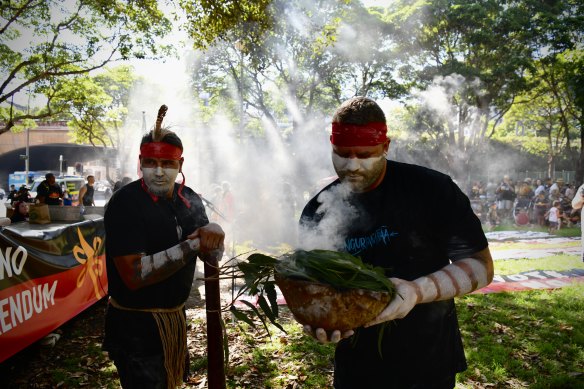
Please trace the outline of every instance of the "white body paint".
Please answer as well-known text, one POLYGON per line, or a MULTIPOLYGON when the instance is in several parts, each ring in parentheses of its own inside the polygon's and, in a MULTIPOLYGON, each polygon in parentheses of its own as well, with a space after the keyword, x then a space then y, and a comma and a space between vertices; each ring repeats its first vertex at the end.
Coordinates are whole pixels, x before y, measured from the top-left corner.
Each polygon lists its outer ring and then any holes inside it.
POLYGON ((342 157, 332 151, 332 160, 334 168, 341 181, 350 187, 353 192, 361 192, 365 191, 378 180, 385 166, 385 159, 383 155, 367 158, 350 158, 342 157))
POLYGON ((358 158, 345 158, 340 156, 333 152, 332 155, 332 160, 335 170, 348 171, 369 171, 374 167, 375 163, 379 161, 385 157, 382 155, 380 156, 362 159, 358 158))
POLYGON ((167 194, 174 184, 179 172, 179 169, 163 168, 159 166, 155 168, 142 168, 142 170, 144 181, 149 191, 155 195, 159 196, 163 196, 167 194))
POLYGON ((458 293, 462 293, 465 294, 472 290, 472 283, 470 278, 468 274, 461 268, 457 266, 453 266, 448 268, 448 270, 452 276, 456 279, 457 283, 458 283, 459 289, 458 293))
POLYGON ((150 255, 141 257, 141 275, 142 279, 146 279, 151 273, 159 269, 168 263, 177 262, 184 263, 184 245, 188 246, 189 251, 198 252, 200 248, 200 239, 191 239, 180 243, 166 250, 150 255))

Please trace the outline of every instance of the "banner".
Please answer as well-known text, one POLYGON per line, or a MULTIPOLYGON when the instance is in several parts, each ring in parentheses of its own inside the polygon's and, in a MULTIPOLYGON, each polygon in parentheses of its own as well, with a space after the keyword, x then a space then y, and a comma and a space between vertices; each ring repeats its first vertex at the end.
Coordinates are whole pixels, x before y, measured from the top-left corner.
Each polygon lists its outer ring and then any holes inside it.
POLYGON ((0 229, 0 363, 24 348, 42 338, 107 295, 107 282, 105 266, 105 233, 102 218, 69 224, 57 223, 42 225, 32 225, 26 222, 18 223, 0 229))

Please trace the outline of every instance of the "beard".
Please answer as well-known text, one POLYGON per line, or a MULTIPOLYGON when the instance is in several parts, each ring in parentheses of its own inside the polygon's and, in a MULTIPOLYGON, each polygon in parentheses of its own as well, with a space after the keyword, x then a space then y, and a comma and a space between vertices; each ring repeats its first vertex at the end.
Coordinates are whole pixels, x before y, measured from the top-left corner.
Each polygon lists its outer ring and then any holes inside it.
POLYGON ((341 182, 349 187, 352 192, 365 192, 370 189, 378 180, 385 169, 386 161, 384 156, 373 157, 364 159, 354 158, 347 158, 341 157, 333 152, 332 155, 333 166, 341 182))
POLYGON ((144 182, 147 187, 149 192, 157 196, 165 196, 172 192, 176 178, 179 172, 179 169, 159 168, 142 168, 144 182))

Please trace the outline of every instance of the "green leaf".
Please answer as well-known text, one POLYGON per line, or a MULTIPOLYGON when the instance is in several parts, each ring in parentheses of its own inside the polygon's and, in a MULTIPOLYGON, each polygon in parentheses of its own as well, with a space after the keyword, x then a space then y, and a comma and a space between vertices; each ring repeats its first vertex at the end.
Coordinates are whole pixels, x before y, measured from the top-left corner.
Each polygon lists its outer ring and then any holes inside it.
MULTIPOLYGON (((237 320, 241 320, 255 328, 255 323, 249 318, 247 314, 243 312, 238 310, 232 305, 230 308, 230 312, 234 315, 237 320)), ((244 301, 243 301, 241 302, 248 303, 244 301)))
POLYGON ((277 300, 277 294, 274 282, 268 282, 264 284, 264 291, 265 291, 271 306, 273 312, 275 317, 279 316, 277 300))

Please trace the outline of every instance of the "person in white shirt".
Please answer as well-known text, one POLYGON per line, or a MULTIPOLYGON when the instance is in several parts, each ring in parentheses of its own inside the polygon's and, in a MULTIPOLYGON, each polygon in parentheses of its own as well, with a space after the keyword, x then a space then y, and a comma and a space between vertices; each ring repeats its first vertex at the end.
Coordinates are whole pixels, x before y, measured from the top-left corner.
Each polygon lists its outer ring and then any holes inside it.
POLYGON ((542 182, 542 180, 538 179, 536 181, 536 188, 534 192, 535 196, 539 195, 540 192, 545 192, 545 187, 542 182))
MULTIPOLYGON (((572 206, 573 210, 583 209, 582 208, 584 204, 584 184, 582 184, 578 189, 572 200, 572 206)), ((584 262, 584 229, 582 226, 582 217, 580 221, 582 238, 581 240, 582 250, 582 259, 584 262)))
POLYGON ((547 211, 549 226, 549 232, 550 234, 557 230, 559 230, 561 221, 561 212, 559 208, 560 206, 560 201, 556 199, 553 203, 552 207, 547 211))

